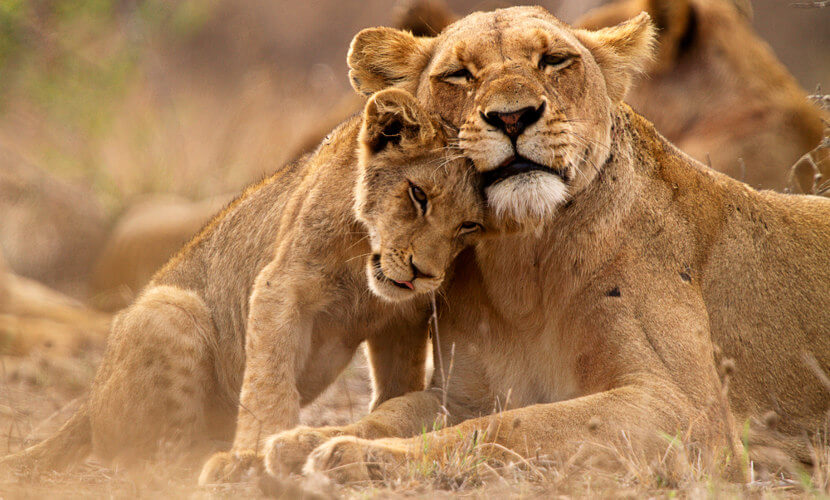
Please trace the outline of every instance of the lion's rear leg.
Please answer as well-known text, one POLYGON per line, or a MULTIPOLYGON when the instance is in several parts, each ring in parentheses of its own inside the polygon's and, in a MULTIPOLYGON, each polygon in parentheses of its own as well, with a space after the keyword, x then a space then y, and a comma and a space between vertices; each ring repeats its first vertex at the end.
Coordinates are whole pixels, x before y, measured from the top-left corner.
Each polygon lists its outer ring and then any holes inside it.
POLYGON ((94 453, 104 459, 124 462, 151 457, 175 460, 205 445, 208 425, 206 408, 217 406, 207 399, 219 397, 213 385, 212 343, 216 337, 207 307, 195 293, 171 287, 161 286, 151 288, 140 297, 135 304, 119 315, 114 324, 104 362, 96 378, 90 400, 90 411, 94 453))

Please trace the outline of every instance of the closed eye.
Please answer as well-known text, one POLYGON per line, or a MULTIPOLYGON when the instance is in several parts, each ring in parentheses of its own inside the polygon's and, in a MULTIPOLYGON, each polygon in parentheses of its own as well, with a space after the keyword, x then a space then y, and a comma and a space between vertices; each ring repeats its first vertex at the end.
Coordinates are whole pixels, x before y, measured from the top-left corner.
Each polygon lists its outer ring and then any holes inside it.
POLYGON ((413 203, 416 209, 421 215, 425 215, 428 207, 428 198, 425 192, 421 188, 410 181, 409 184, 409 191, 408 189, 409 196, 413 203))
POLYGON ((457 233, 459 236, 481 231, 483 228, 482 224, 476 222, 470 221, 464 221, 458 226, 457 233))
POLYGON ((444 81, 451 84, 456 85, 463 85, 469 83, 473 78, 472 74, 465 68, 461 68, 461 69, 448 73, 443 74, 440 78, 444 81))
POLYGON ((575 56, 568 54, 545 54, 540 59, 538 65, 540 70, 551 71, 555 71, 560 70, 570 65, 575 60, 575 56))

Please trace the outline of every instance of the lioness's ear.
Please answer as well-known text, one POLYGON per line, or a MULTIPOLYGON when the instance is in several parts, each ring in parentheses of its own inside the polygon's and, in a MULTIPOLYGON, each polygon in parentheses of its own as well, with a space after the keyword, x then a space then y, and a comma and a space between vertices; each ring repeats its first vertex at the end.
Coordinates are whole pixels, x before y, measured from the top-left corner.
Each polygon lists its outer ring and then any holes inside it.
POLYGON ((378 153, 390 145, 396 145, 404 141, 416 141, 420 144, 424 144, 435 136, 436 132, 428 115, 412 95, 405 91, 398 89, 387 89, 373 95, 366 104, 360 138, 365 150, 373 154, 378 153))
POLYGON ((430 38, 415 37, 410 33, 390 28, 367 28, 358 33, 352 41, 347 58, 350 69, 349 76, 352 85, 357 92, 367 95, 394 86, 407 90, 414 93, 421 73, 429 61, 432 51, 434 39, 430 38))
POLYGON ((655 30, 647 13, 643 12, 636 17, 613 27, 605 28, 596 31, 576 30, 576 36, 591 52, 602 70, 609 96, 613 102, 619 102, 625 97, 635 74, 642 71, 653 56, 653 48, 655 41, 655 30))

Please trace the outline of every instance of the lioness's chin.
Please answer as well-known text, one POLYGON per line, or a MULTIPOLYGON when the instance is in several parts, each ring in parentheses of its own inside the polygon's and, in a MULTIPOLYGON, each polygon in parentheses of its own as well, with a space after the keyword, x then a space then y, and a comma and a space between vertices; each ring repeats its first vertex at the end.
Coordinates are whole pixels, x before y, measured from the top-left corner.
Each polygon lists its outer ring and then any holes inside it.
POLYGON ((485 192, 487 196, 488 203, 496 220, 517 223, 523 226, 537 226, 552 218, 556 213, 559 207, 569 199, 568 187, 559 176, 551 173, 539 171, 533 171, 527 173, 515 175, 500 181, 486 188, 485 192))

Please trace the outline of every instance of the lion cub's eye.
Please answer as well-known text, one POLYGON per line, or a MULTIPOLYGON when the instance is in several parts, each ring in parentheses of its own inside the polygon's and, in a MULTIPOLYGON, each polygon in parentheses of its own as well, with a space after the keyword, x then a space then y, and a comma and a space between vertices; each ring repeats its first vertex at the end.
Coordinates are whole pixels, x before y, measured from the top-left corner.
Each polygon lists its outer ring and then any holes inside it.
POLYGON ((460 224, 458 228, 458 234, 461 235, 467 234, 481 230, 483 228, 482 225, 476 222, 469 221, 465 221, 460 224))
POLYGON ((411 199, 416 208, 421 214, 425 214, 427 210, 428 202, 428 198, 424 191, 419 187, 413 183, 409 181, 409 188, 408 192, 411 199))
POLYGON ((470 82, 473 78, 472 74, 467 69, 463 68, 456 71, 442 75, 441 79, 448 83, 456 85, 462 85, 470 82))
POLYGON ((541 57, 538 64, 540 70, 559 70, 565 68, 573 62, 574 56, 568 55, 546 54, 541 57))

